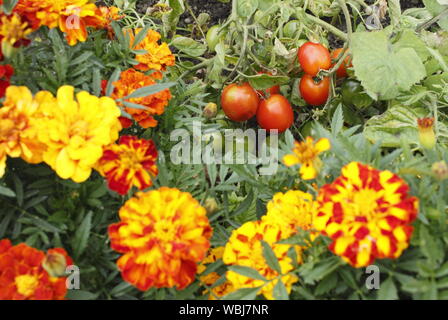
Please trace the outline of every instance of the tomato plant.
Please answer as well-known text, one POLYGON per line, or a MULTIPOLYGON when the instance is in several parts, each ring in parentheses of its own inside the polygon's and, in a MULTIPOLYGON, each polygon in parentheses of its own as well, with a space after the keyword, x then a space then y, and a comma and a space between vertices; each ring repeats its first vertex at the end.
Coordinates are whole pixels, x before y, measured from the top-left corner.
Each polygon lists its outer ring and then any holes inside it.
POLYGON ((231 84, 224 88, 221 95, 221 105, 225 113, 229 119, 240 122, 248 120, 256 115, 258 107, 259 101, 258 95, 255 90, 251 87, 249 83, 245 83, 241 84, 231 84))
MULTIPOLYGON (((351 62, 351 57, 348 55, 344 60, 337 70, 336 74, 338 78, 343 78, 347 77, 347 69, 352 67, 353 66, 351 62)), ((331 58, 333 62, 331 66, 332 67, 334 67, 338 58, 342 58, 345 52, 346 52, 343 48, 339 48, 334 50, 333 50, 331 54, 331 58)))
POLYGON ((271 130, 276 129, 281 133, 290 128, 294 121, 294 113, 292 108, 288 100, 283 96, 279 94, 272 94, 269 98, 262 100, 259 106, 257 113, 257 120, 260 127, 266 130, 271 130))

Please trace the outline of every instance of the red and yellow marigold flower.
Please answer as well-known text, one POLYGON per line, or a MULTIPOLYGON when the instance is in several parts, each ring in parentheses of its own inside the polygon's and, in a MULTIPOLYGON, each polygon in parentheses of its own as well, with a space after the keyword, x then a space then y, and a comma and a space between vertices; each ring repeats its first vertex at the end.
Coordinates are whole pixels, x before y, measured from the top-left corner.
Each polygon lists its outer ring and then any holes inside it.
POLYGON ((8 239, 0 240, 0 300, 64 300, 67 291, 65 273, 66 266, 72 265, 72 261, 64 249, 59 248, 50 250, 46 254, 23 243, 13 246, 8 239), (57 266, 58 273, 48 267, 57 266), (53 262, 57 260, 57 265, 53 262), (49 261, 53 261, 52 265, 49 261), (44 267, 45 263, 48 266, 44 267))
POLYGON ((427 149, 431 149, 435 147, 437 141, 434 129, 434 118, 422 118, 417 120, 419 136, 420 145, 427 149))
POLYGON ((10 80, 13 74, 14 74, 14 70, 12 66, 10 65, 0 65, 0 98, 4 98, 6 90, 10 85, 10 80))
POLYGON ((190 194, 173 188, 162 187, 145 193, 141 192, 126 202, 119 212, 121 221, 109 226, 109 233, 112 249, 124 254, 117 260, 117 265, 121 272, 123 279, 140 289, 144 291, 150 288, 175 287, 181 290, 194 281, 197 270, 197 263, 204 259, 210 246, 209 240, 212 232, 205 210, 190 194))
POLYGON ((96 16, 101 17, 100 21, 102 22, 97 25, 97 28, 103 29, 107 29, 109 37, 110 38, 114 37, 113 36, 113 30, 110 24, 111 24, 112 21, 116 21, 121 19, 125 16, 120 14, 120 9, 114 6, 109 7, 103 6, 101 6, 97 8, 96 16))
POLYGON ((75 99, 73 86, 62 86, 58 91, 53 103, 47 103, 41 106, 41 112, 49 114, 39 120, 38 140, 47 146, 42 158, 62 179, 71 179, 76 182, 82 182, 88 179, 94 167, 103 154, 103 147, 109 145, 118 139, 118 134, 121 128, 118 118, 121 113, 114 100, 108 97, 99 98, 84 91, 77 93, 75 99))
MULTIPOLYGON (((267 203, 267 214, 261 218, 267 223, 279 225, 282 230, 283 237, 288 237, 296 233, 299 228, 306 231, 312 229, 312 225, 313 211, 315 207, 315 202, 312 195, 298 190, 290 190, 285 193, 279 193, 275 194, 272 200, 267 203)), ((312 237, 313 238, 317 235, 313 232, 312 237)))
POLYGON ((33 30, 26 21, 23 21, 19 14, 14 13, 9 15, 0 14, 0 37, 2 57, 3 60, 3 53, 6 57, 10 57, 14 49, 22 45, 25 45, 29 43, 27 37, 33 30))
POLYGON ((295 146, 293 150, 293 154, 286 155, 283 159, 285 165, 289 167, 297 164, 301 164, 300 173, 302 179, 307 180, 315 179, 317 176, 322 166, 322 162, 319 157, 319 154, 330 149, 330 141, 326 138, 321 138, 315 144, 312 137, 308 137, 302 142, 295 142, 295 146))
POLYGON ((139 139, 134 136, 122 136, 117 144, 110 145, 104 148, 102 157, 100 159, 97 166, 98 171, 108 180, 108 185, 110 189, 124 196, 130 190, 132 186, 136 186, 140 191, 152 185, 152 179, 159 173, 156 165, 157 157, 157 148, 152 140, 139 139))
MULTIPOLYGON (((126 112, 130 114, 143 128, 155 127, 158 122, 154 119, 154 115, 160 115, 164 113, 164 110, 171 98, 171 94, 169 89, 164 89, 164 90, 145 97, 127 99, 126 101, 136 104, 139 104, 146 107, 146 109, 129 108, 125 108, 126 112)), ((162 74, 159 72, 154 72, 149 76, 137 71, 133 69, 129 69, 123 72, 122 72, 119 80, 113 83, 115 88, 112 94, 112 98, 117 99, 123 98, 140 88, 156 84, 156 80, 162 79, 162 74)))
POLYGON ((286 244, 277 244, 277 242, 285 238, 282 228, 276 224, 271 224, 264 221, 252 221, 244 224, 239 228, 233 231, 225 247, 223 258, 223 262, 228 265, 236 265, 249 267, 255 269, 268 280, 273 280, 266 284, 263 280, 253 279, 229 270, 226 275, 228 280, 232 285, 235 291, 242 288, 253 288, 262 286, 259 293, 264 295, 268 299, 274 299, 273 290, 278 280, 275 280, 279 275, 277 271, 271 269, 264 258, 261 240, 263 240, 271 246, 279 262, 283 276, 279 277, 286 287, 288 294, 291 290, 292 284, 298 281, 298 277, 291 273, 294 267, 291 259, 287 254, 291 246, 286 244))
POLYGON ((37 163, 41 162, 45 146, 37 141, 38 122, 37 118, 40 111, 40 106, 48 97, 44 92, 37 94, 34 98, 28 88, 22 87, 11 86, 6 89, 6 95, 3 107, 0 108, 0 177, 4 175, 7 156, 14 157, 21 157, 28 162, 33 163, 37 163))
POLYGON ((135 37, 142 29, 138 28, 138 29, 128 31, 130 38, 131 49, 136 50, 144 50, 147 52, 144 54, 136 54, 136 60, 140 63, 134 67, 137 69, 143 71, 153 70, 162 71, 166 70, 166 67, 175 65, 175 58, 170 49, 167 43, 163 42, 160 44, 158 43, 161 38, 161 36, 157 31, 153 30, 149 30, 145 38, 141 42, 134 46, 134 41, 135 37))
MULTIPOLYGON (((211 272, 207 274, 200 276, 200 281, 204 284, 209 287, 214 286, 209 291, 208 289, 204 291, 204 294, 209 294, 209 300, 215 300, 224 296, 234 291, 232 284, 228 281, 223 282, 222 284, 216 285, 214 284, 222 277, 216 272, 211 272)), ((198 274, 202 274, 206 269, 208 265, 222 259, 225 247, 221 246, 211 249, 206 257, 198 267, 198 274)))
POLYGON ((332 183, 325 185, 320 189, 317 201, 317 207, 313 221, 314 227, 330 237, 333 241, 330 245, 330 250, 354 267, 362 267, 372 264, 375 258, 398 258, 408 246, 413 229, 410 224, 416 218, 418 210, 418 199, 409 195, 409 187, 401 178, 389 171, 379 171, 372 167, 357 162, 353 162, 342 168, 342 175, 332 183))

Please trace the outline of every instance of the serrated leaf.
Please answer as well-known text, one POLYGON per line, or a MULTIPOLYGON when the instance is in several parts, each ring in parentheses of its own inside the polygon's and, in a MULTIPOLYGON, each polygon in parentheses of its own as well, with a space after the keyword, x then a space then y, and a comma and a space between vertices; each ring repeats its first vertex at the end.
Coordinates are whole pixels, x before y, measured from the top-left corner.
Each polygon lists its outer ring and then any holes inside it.
POLYGON ((92 212, 89 212, 85 217, 76 232, 72 242, 72 246, 74 253, 74 257, 79 257, 85 250, 87 246, 89 237, 90 237, 90 232, 92 224, 92 212))
POLYGON ((282 273, 280 265, 278 260, 273 250, 270 245, 263 240, 261 240, 261 242, 263 249, 263 255, 269 267, 274 270, 279 274, 281 274, 282 273))
POLYGON ((398 47, 393 47, 389 39, 387 31, 383 30, 382 31, 364 32, 355 32, 352 37, 353 41, 352 46, 353 64, 356 76, 361 82, 366 91, 370 96, 383 100, 387 100, 395 98, 402 92, 408 91, 412 85, 422 80, 426 75, 426 70, 420 58, 414 49, 409 47, 402 48, 398 47))
POLYGON ((236 265, 234 266, 230 266, 228 269, 239 274, 249 278, 263 281, 267 281, 265 277, 264 277, 256 270, 252 268, 245 266, 240 266, 236 265))
POLYGON ((238 0, 237 5, 237 12, 240 17, 245 18, 246 18, 252 15, 258 7, 258 0, 238 0))
POLYGON ((283 282, 279 279, 274 287, 273 291, 273 295, 276 300, 289 300, 289 295, 285 286, 283 282))
POLYGON ((206 52, 207 48, 206 44, 200 43, 191 38, 181 36, 173 39, 171 43, 174 47, 188 55, 192 56, 193 57, 197 57, 202 55, 206 52))
POLYGON ((6 187, 0 186, 0 195, 2 195, 8 197, 15 197, 16 195, 14 191, 6 187))
POLYGON ((381 282, 380 288, 378 292, 377 299, 380 300, 397 300, 398 298, 397 289, 391 277, 390 276, 387 280, 382 283, 381 282))
POLYGON ((343 113, 342 106, 340 103, 339 105, 334 113, 331 125, 331 129, 333 134, 336 135, 340 132, 341 132, 344 122, 344 117, 343 113))

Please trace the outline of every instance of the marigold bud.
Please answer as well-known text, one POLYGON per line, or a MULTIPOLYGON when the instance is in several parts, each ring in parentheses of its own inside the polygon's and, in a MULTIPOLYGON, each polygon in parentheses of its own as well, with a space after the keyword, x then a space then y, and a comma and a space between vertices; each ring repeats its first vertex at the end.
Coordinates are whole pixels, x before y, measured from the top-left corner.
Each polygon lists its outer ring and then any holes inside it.
POLYGON ((45 258, 42 264, 43 268, 48 272, 50 276, 55 277, 59 277, 65 275, 65 273, 67 265, 66 257, 61 253, 57 252, 54 250, 49 250, 47 253, 45 258))
POLYGON ((442 180, 448 179, 448 166, 446 162, 445 161, 441 161, 439 162, 435 162, 432 166, 432 172, 437 179, 442 180))
POLYGON ((435 146, 436 142, 436 138, 434 130, 434 118, 422 118, 418 120, 419 139, 421 146, 422 146, 427 149, 433 149, 435 146))
POLYGON ((17 48, 16 48, 8 42, 4 41, 1 44, 1 49, 3 56, 9 59, 15 55, 18 50, 17 48))
POLYGON ((217 211, 218 210, 218 206, 217 201, 213 198, 207 198, 204 203, 204 208, 206 209, 207 213, 207 214, 211 214, 217 211))
POLYGON ((217 112, 217 105, 214 103, 211 102, 207 104, 204 109, 203 114, 205 118, 210 119, 216 116, 217 112))

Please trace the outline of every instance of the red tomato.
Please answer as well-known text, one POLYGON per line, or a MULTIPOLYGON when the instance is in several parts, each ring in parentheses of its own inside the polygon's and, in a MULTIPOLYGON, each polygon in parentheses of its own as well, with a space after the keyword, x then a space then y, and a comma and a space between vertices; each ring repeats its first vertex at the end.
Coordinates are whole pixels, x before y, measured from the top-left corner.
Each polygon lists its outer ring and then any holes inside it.
POLYGON ((257 94, 255 90, 247 82, 240 85, 234 83, 227 86, 224 89, 221 96, 221 105, 224 111, 228 118, 234 121, 240 122, 245 121, 253 117, 257 112, 258 107, 259 103, 259 99, 257 94))
POLYGON ((305 74, 302 78, 300 82, 299 88, 302 98, 309 104, 315 106, 319 106, 325 104, 328 99, 329 95, 330 85, 330 81, 329 77, 323 78, 320 82, 316 83, 312 76, 305 74))
POLYGON ((294 121, 294 115, 293 110, 290 104, 287 99, 283 96, 279 94, 273 94, 267 99, 262 101, 259 106, 257 114, 257 119, 258 123, 263 129, 267 130, 271 130, 276 129, 280 132, 283 132, 289 128, 290 128, 294 121))
MULTIPOLYGON (((343 78, 348 76, 347 72, 347 68, 349 68, 353 66, 351 62, 351 57, 347 56, 344 61, 341 65, 336 72, 337 77, 339 78, 343 78)), ((332 63, 331 67, 333 67, 337 62, 338 57, 342 54, 343 48, 339 48, 332 51, 331 55, 332 63)))
MULTIPOLYGON (((277 85, 270 88, 262 90, 257 90, 257 91, 261 96, 266 98, 267 97, 271 96, 271 95, 280 93, 280 87, 281 86, 277 85)), ((268 72, 260 71, 262 72, 258 72, 258 74, 265 74, 272 75, 272 73, 268 72)))
POLYGON ((331 59, 330 54, 327 48, 320 44, 311 42, 307 42, 301 46, 298 52, 298 56, 299 62, 301 66, 305 73, 312 76, 316 76, 320 69, 329 69, 331 66, 331 59))

